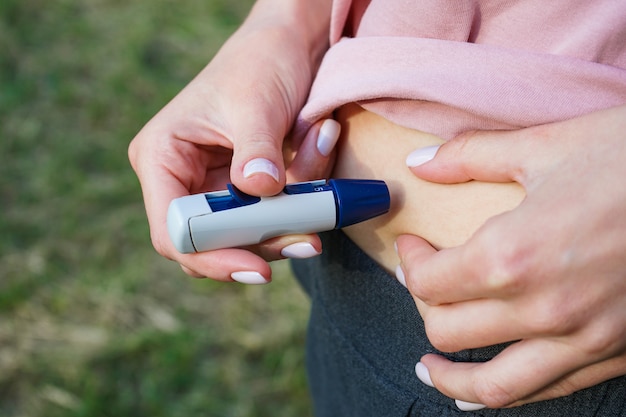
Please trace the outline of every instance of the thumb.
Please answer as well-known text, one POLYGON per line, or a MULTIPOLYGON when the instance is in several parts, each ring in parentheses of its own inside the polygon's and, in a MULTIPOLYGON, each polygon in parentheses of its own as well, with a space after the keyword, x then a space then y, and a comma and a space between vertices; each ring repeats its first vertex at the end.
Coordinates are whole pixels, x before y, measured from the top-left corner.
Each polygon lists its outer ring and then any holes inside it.
POLYGON ((529 147, 527 138, 523 137, 522 131, 512 131, 486 132, 480 131, 465 133, 453 139, 442 145, 417 149, 408 156, 406 161, 407 165, 416 176, 428 181, 442 183, 460 183, 475 180, 490 182, 522 182, 523 176, 528 158, 529 147))
POLYGON ((270 112, 274 106, 269 106, 259 109, 264 106, 252 106, 256 108, 248 110, 244 108, 236 109, 236 121, 232 127, 233 154, 230 175, 231 180, 236 187, 246 193, 259 196, 275 195, 281 191, 285 184, 286 180, 285 168, 282 149, 284 139, 291 121, 287 115, 281 112, 270 112))

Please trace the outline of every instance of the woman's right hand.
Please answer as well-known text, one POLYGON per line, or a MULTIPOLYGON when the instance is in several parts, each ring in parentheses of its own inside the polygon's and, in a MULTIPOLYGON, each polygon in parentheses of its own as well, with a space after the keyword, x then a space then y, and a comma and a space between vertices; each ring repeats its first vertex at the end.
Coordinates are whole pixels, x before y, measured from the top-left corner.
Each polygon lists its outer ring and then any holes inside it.
MULTIPOLYGON (((129 159, 141 183, 153 245, 161 255, 179 262, 186 273, 199 277, 205 276, 224 281, 236 280, 249 283, 263 283, 271 280, 271 270, 266 261, 289 256, 306 256, 321 252, 321 244, 316 235, 289 236, 273 239, 253 248, 243 249, 226 249, 194 254, 182 254, 176 251, 169 238, 166 225, 167 208, 172 199, 190 194, 222 189, 230 182, 243 191, 258 196, 267 196, 279 193, 287 180, 283 155, 283 141, 307 96, 311 81, 325 47, 330 9, 330 1, 327 14, 297 1, 273 3, 278 0, 261 0, 256 4, 247 20, 196 78, 154 117, 134 138, 129 147, 129 159), (307 23, 315 30, 307 30, 307 23)), ((321 122, 313 127, 302 144, 293 164, 291 182, 324 177, 329 173, 333 156, 331 151, 338 134, 338 126, 332 121, 325 124, 319 136, 321 122)))

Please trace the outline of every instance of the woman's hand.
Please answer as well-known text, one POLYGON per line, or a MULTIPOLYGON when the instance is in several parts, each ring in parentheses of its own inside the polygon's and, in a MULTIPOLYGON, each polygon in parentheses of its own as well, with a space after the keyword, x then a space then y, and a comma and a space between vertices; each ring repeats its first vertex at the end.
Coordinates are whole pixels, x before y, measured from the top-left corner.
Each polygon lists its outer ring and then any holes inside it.
POLYGON ((445 144, 435 153, 433 148, 416 151, 409 160, 415 162, 412 171, 421 178, 438 183, 454 183, 476 180, 491 182, 518 182, 526 189, 527 197, 516 209, 492 218, 462 246, 436 251, 425 241, 414 236, 401 236, 397 242, 402 264, 398 274, 406 283, 424 319, 429 339, 438 350, 450 352, 508 342, 515 342, 487 363, 455 363, 433 354, 424 356, 416 368, 421 379, 457 401, 461 409, 508 407, 567 395, 626 373, 626 186, 626 110, 625 106, 602 111, 572 120, 510 132, 476 132, 464 135, 445 144))
POLYGON ((292 176, 287 176, 283 154, 283 141, 307 96, 313 75, 325 48, 330 9, 325 13, 320 1, 313 5, 296 1, 260 0, 244 24, 225 44, 209 65, 141 130, 129 146, 129 159, 141 183, 153 244, 161 255, 179 262, 185 272, 193 276, 208 276, 220 280, 237 280, 250 283, 263 283, 270 280, 271 270, 266 261, 288 256, 311 256, 321 251, 321 243, 316 235, 280 237, 248 249, 226 249, 204 253, 183 255, 177 252, 170 241, 166 226, 166 211, 171 200, 184 195, 222 189, 230 182, 243 191, 258 196, 268 196, 280 192, 286 181, 298 181, 324 177, 329 173, 333 157, 332 149, 339 133, 335 121, 320 123, 313 127, 302 144, 291 168, 292 176))

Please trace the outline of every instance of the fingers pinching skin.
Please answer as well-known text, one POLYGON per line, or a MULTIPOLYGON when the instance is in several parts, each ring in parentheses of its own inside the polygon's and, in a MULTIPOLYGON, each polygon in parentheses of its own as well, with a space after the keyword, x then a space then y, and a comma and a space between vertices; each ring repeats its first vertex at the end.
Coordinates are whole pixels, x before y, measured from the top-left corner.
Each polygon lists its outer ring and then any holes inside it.
POLYGON ((626 324, 625 221, 626 194, 619 173, 624 173, 624 133, 626 107, 619 107, 556 123, 512 132, 471 133, 435 149, 421 149, 406 160, 416 175, 428 180, 445 183, 474 180, 491 181, 518 181, 528 194, 518 207, 490 219, 463 245, 437 252, 417 237, 399 237, 398 250, 402 263, 399 275, 411 292, 424 320, 428 337, 436 348, 446 351, 456 351, 507 342, 514 342, 489 361, 478 363, 453 362, 433 354, 424 356, 416 370, 417 378, 455 400, 461 410, 510 407, 564 396, 626 374, 626 341, 623 330, 626 324), (589 137, 594 138, 594 146, 589 146, 589 137))
POLYGON ((488 132, 476 131, 465 133, 447 142, 440 146, 417 149, 407 157, 406 163, 415 175, 425 180, 442 183, 459 183, 474 180, 481 180, 491 182, 518 182, 523 183, 525 165, 529 160, 531 149, 527 144, 518 140, 516 131, 504 132, 488 132))

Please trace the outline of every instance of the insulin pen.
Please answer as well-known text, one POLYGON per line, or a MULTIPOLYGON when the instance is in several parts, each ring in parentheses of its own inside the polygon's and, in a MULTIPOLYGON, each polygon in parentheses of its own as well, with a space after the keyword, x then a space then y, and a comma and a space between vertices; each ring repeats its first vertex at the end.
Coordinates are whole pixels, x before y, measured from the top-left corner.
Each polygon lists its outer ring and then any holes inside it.
POLYGON ((374 180, 332 179, 289 184, 277 195, 269 197, 258 197, 246 194, 229 183, 226 190, 192 195, 174 199, 169 206, 167 217, 168 232, 175 247, 180 253, 191 253, 256 244, 273 237, 294 234, 307 234, 337 229, 367 220, 388 212, 390 205, 390 196, 388 188, 383 181, 374 180))

